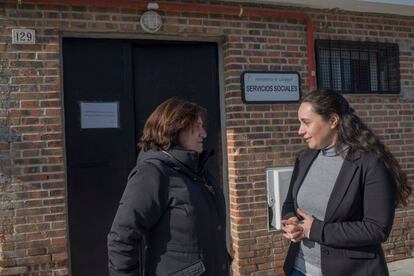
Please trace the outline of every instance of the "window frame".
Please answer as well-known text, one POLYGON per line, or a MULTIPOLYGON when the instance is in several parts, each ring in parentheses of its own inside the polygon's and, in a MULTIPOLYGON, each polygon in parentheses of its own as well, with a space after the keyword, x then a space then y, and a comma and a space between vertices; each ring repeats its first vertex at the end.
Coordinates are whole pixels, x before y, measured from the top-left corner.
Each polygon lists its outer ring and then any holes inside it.
POLYGON ((399 47, 397 43, 387 43, 364 41, 336 40, 322 39, 315 39, 315 51, 316 71, 317 87, 320 89, 329 89, 346 94, 400 94, 401 90, 400 59, 399 47), (368 79, 368 90, 359 89, 355 89, 358 85, 358 83, 354 84, 352 65, 352 53, 356 51, 358 52, 359 57, 358 61, 362 60, 360 57, 362 52, 368 52, 368 69, 367 73, 368 79), (321 87, 321 83, 326 79, 322 79, 321 73, 320 60, 321 56, 319 51, 324 50, 329 51, 329 88, 325 87, 321 87), (333 49, 339 49, 339 61, 341 90, 336 89, 333 82, 332 57, 333 49), (345 88, 345 83, 344 64, 342 56, 343 48, 349 53, 350 71, 348 89, 345 88), (371 80, 372 82, 372 74, 371 67, 373 63, 371 60, 371 52, 376 52, 376 66, 377 90, 372 91, 371 80), (381 67, 384 63, 381 62, 380 56, 381 52, 385 52, 387 54, 386 67, 386 81, 387 87, 383 90, 384 81, 381 80, 381 67), (399 80, 393 80, 393 76, 397 76, 399 80), (387 57, 390 53, 394 56, 389 58, 387 57), (363 49, 366 51, 361 51, 363 49))

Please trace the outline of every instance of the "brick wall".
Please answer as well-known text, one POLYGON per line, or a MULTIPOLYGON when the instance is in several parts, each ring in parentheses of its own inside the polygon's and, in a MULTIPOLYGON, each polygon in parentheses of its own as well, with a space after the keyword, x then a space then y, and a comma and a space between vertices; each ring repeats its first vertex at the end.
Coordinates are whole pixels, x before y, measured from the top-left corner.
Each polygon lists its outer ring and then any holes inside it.
MULTIPOLYGON (((0 275, 68 275, 69 269, 66 199, 66 185, 64 173, 62 118, 62 104, 60 42, 63 33, 77 33, 90 36, 98 34, 107 37, 123 36, 132 38, 144 33, 139 24, 139 17, 144 10, 141 3, 134 1, 124 7, 114 6, 98 6, 25 4, 17 6, 16 1, 0 4, 0 205, 0 275), (11 30, 14 26, 36 29, 37 41, 35 45, 11 45, 11 30)), ((154 38, 162 35, 197 38, 213 37, 222 39, 224 74, 223 80, 226 122, 231 226, 234 254, 233 275, 275 275, 281 275, 281 268, 288 243, 282 239, 280 232, 268 233, 265 168, 292 165, 297 151, 305 146, 297 135, 297 104, 264 104, 246 105, 241 101, 240 75, 243 70, 274 70, 297 71, 301 74, 302 92, 308 92, 306 38, 306 27, 303 20, 247 16, 197 8, 191 10, 191 3, 185 2, 189 9, 163 10, 160 2, 164 25, 154 38)), ((414 176, 414 47, 414 18, 398 16, 266 6, 258 6, 262 9, 304 13, 313 19, 316 38, 399 43, 402 95, 347 95, 357 112, 384 141, 398 158, 412 183, 414 176)), ((391 237, 384 246, 388 260, 395 260, 413 256, 414 240, 414 205, 413 199, 406 209, 398 209, 391 237)), ((224 7, 233 7, 231 3, 224 7)))

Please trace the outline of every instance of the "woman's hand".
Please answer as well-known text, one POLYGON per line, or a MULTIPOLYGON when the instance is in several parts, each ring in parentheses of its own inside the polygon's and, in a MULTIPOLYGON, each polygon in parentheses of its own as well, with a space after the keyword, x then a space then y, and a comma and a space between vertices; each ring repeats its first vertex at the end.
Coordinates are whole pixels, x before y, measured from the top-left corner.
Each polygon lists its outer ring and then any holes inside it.
POLYGON ((302 227, 304 236, 307 238, 309 238, 310 232, 311 227, 314 220, 313 216, 310 214, 300 209, 297 209, 297 215, 303 218, 304 219, 299 222, 299 225, 302 227))
POLYGON ((297 217, 292 217, 286 220, 282 220, 283 228, 282 228, 284 232, 283 236, 293 242, 297 242, 301 241, 304 237, 303 230, 302 226, 300 225, 297 217))

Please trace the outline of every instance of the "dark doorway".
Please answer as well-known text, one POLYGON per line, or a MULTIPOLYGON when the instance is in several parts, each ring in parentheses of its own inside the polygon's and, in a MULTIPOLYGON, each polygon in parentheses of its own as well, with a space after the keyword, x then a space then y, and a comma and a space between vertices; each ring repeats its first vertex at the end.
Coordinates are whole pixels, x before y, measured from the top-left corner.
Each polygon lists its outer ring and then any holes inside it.
POLYGON ((212 170, 219 180, 221 171, 220 120, 219 95, 217 65, 217 45, 212 43, 155 41, 142 41, 68 38, 63 40, 63 65, 66 149, 68 192, 68 211, 72 276, 107 275, 107 260, 106 237, 108 233, 126 182, 127 175, 134 165, 138 153, 136 143, 147 118, 154 108, 163 101, 173 96, 197 102, 208 109, 208 135, 205 147, 216 151, 215 160, 212 164, 212 170))

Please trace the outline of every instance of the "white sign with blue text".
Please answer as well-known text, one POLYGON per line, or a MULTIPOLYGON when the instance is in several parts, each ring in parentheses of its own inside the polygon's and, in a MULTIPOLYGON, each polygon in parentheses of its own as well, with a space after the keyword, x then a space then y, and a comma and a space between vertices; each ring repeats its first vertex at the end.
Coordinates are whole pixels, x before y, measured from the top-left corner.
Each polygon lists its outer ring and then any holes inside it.
POLYGON ((300 75, 296 72, 262 72, 244 71, 241 76, 242 90, 242 98, 245 103, 266 103, 289 102, 298 102, 300 98, 300 75))
POLYGON ((119 128, 119 102, 80 102, 80 113, 81 129, 115 128, 119 128))

